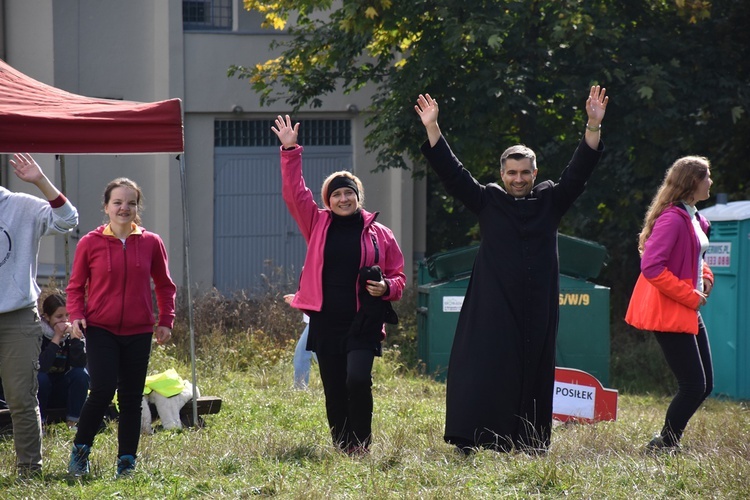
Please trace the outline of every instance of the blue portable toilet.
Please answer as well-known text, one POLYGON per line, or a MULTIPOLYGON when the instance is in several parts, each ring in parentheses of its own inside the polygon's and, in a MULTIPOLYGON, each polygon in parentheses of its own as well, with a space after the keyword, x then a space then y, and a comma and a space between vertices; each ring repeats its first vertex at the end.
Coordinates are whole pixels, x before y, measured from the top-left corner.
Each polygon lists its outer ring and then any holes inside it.
POLYGON ((711 206, 699 212, 711 222, 710 245, 704 257, 714 274, 715 283, 707 303, 701 310, 707 330, 712 352, 715 380, 713 395, 741 399, 750 399, 750 323, 750 201, 735 201, 711 206))

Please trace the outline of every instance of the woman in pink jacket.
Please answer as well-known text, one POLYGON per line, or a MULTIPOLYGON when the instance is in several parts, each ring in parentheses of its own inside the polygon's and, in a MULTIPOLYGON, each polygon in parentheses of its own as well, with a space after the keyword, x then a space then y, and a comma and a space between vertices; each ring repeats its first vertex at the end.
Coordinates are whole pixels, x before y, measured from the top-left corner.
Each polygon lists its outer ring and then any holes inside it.
POLYGON ((678 159, 668 170, 647 212, 639 241, 639 251, 641 255, 641 272, 633 292, 625 321, 636 328, 653 331, 667 362, 677 379, 678 391, 668 408, 663 429, 647 444, 647 450, 654 452, 673 452, 679 450, 679 443, 688 422, 713 389, 713 369, 708 336, 698 308, 705 305, 713 285, 713 274, 702 258, 708 247, 709 222, 698 213, 695 204, 708 199, 711 183, 709 161, 704 157, 689 156, 678 159))
POLYGON ((140 213, 142 209, 142 192, 136 183, 126 178, 118 178, 108 184, 104 193, 104 211, 110 221, 82 237, 76 249, 70 281, 67 287, 67 306, 75 333, 85 332, 88 355, 88 369, 90 377, 90 392, 81 413, 68 468, 70 475, 79 476, 89 473, 89 455, 94 439, 116 391, 119 408, 117 477, 126 476, 134 472, 141 427, 141 404, 153 336, 160 345, 170 339, 175 313, 175 287, 169 273, 166 249, 160 237, 140 226, 140 213), (158 308, 158 321, 154 316, 151 286, 153 280, 158 308))
POLYGON ((316 352, 326 400, 327 417, 334 444, 350 455, 366 454, 370 443, 373 404, 371 375, 374 357, 381 354, 381 343, 385 336, 382 311, 389 306, 388 302, 400 299, 405 285, 404 258, 391 230, 376 221, 378 214, 363 210, 364 190, 360 180, 348 171, 334 172, 323 182, 322 191, 323 208, 319 208, 303 179, 301 159, 303 148, 297 144, 299 122, 293 126, 288 115, 276 118, 276 126, 271 128, 281 141, 282 196, 308 245, 299 287, 290 305, 304 311, 310 318, 307 349, 316 352), (360 275, 377 267, 379 275, 364 280, 360 275))

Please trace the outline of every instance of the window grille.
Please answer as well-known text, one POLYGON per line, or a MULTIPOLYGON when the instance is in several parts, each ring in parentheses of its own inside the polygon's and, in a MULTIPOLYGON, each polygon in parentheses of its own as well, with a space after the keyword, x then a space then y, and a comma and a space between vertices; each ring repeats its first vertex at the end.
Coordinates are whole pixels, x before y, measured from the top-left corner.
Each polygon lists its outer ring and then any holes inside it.
POLYGON ((183 29, 187 31, 196 30, 232 30, 233 10, 232 0, 183 0, 183 29))
MULTIPOLYGON (((279 140, 270 128, 275 124, 274 120, 215 120, 215 147, 260 147, 279 146, 279 140)), ((299 144, 306 146, 346 146, 351 145, 351 120, 343 120, 323 119, 321 120, 305 120, 300 129, 298 140, 299 144)))

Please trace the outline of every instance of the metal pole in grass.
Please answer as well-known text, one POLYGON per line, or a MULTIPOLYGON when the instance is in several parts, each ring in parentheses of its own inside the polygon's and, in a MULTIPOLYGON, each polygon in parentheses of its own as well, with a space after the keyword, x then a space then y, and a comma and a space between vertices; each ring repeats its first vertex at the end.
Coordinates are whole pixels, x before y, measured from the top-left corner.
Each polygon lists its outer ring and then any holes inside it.
MULTIPOLYGON (((64 235, 65 276, 64 286, 68 284, 70 276, 70 249, 69 234, 67 231, 64 235)), ((65 159, 65 155, 56 155, 56 159, 58 160, 60 168, 60 190, 63 195, 67 196, 67 189, 66 174, 65 159)))
POLYGON ((189 244, 190 240, 189 225, 187 205, 187 182, 185 170, 184 152, 176 157, 180 164, 180 171, 183 219, 183 229, 184 233, 183 238, 184 277, 183 281, 187 296, 187 302, 191 363, 192 397, 192 404, 193 426, 198 428, 199 424, 197 406, 197 384, 196 365, 195 344, 193 318, 193 307, 191 289, 189 258, 189 244))

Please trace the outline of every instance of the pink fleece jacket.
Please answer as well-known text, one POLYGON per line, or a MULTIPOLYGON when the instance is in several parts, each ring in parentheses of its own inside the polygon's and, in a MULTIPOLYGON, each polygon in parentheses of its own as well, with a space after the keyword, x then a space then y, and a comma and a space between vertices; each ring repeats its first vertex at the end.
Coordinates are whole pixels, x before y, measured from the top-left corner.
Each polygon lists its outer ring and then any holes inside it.
MULTIPOLYGON (((682 208, 671 206, 665 210, 656 220, 651 234, 645 244, 644 252, 641 262, 641 270, 647 279, 652 279, 661 274, 664 270, 668 270, 681 280, 690 278, 693 290, 697 285, 698 278, 696 274, 700 248, 700 244, 694 230, 689 214, 682 208)), ((700 213, 696 215, 704 232, 708 231, 709 223, 700 213)))
MULTIPOLYGON (((639 329, 664 332, 673 332, 698 334, 697 310, 702 299, 696 288, 698 281, 697 273, 700 245, 688 213, 682 207, 670 206, 656 220, 652 233, 646 242, 641 262, 641 273, 634 289, 626 316, 626 322, 639 329)), ((702 270, 703 280, 713 282, 713 274, 708 266, 704 263, 702 270)), ((696 214, 702 229, 707 233, 709 224, 705 218, 696 214)))
MULTIPOLYGON (((319 208, 310 190, 305 184, 302 172, 302 157, 303 147, 299 146, 293 150, 281 150, 282 195, 290 213, 295 220, 308 245, 303 270, 300 277, 299 287, 291 305, 304 311, 320 311, 323 303, 322 286, 323 257, 327 232, 331 222, 332 214, 330 210, 319 208)), ((403 255, 391 230, 376 221, 378 213, 372 213, 362 210, 364 226, 361 238, 361 258, 360 267, 377 265, 381 267, 388 289, 385 300, 395 301, 401 298, 406 283, 403 255)))

